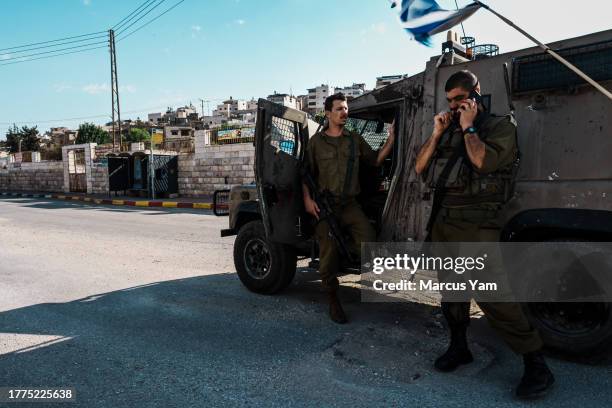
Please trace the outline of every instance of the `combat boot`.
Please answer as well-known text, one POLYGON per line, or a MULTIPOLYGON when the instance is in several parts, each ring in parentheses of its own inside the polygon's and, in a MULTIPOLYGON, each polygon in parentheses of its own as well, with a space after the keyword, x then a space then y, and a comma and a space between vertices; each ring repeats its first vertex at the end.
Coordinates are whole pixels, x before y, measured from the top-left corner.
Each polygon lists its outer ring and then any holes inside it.
POLYGON ((329 291, 329 313, 331 320, 339 324, 344 324, 348 322, 346 315, 343 309, 337 294, 337 290, 329 291))
POLYGON ((442 372, 450 372, 455 370, 458 366, 473 362, 473 357, 468 347, 467 340, 467 325, 457 325, 451 328, 451 338, 450 345, 447 351, 435 361, 434 365, 436 369, 442 372))
POLYGON ((555 381, 554 377, 546 363, 543 355, 540 351, 523 354, 524 366, 524 374, 519 385, 516 389, 516 397, 523 399, 533 399, 542 397, 549 392, 555 381))

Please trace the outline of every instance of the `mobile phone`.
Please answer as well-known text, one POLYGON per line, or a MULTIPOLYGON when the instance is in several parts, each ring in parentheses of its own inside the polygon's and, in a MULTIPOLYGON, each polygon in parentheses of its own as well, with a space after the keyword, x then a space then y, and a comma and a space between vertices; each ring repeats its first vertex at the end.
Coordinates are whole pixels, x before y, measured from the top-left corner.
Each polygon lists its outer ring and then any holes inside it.
POLYGON ((482 103, 482 96, 476 90, 472 90, 469 95, 468 98, 473 100, 478 104, 482 103))

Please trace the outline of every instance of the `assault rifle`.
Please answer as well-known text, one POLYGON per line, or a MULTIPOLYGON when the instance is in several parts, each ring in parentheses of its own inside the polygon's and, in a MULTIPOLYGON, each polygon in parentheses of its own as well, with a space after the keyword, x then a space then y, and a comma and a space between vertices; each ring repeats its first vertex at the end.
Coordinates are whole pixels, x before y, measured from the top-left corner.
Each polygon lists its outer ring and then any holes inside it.
POLYGON ((332 204, 335 200, 331 192, 327 191, 319 192, 312 176, 308 171, 304 175, 303 179, 320 211, 319 214, 319 222, 326 221, 329 227, 329 234, 336 244, 342 258, 352 264, 357 262, 354 256, 349 249, 345 239, 337 217, 334 212, 332 204))

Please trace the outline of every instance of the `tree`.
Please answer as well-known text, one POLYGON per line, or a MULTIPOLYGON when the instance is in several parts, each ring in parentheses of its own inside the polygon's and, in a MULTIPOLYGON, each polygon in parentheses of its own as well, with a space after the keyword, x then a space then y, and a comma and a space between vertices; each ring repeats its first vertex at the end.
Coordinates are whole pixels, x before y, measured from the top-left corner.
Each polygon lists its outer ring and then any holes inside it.
POLYGON ((146 141, 150 140, 150 134, 145 130, 141 128, 131 128, 126 138, 126 141, 132 143, 146 141))
POLYGON ((40 147, 40 140, 39 133, 36 126, 34 127, 23 126, 19 128, 14 124, 8 131, 6 134, 6 145, 11 153, 15 153, 21 151, 39 151, 40 147))
POLYGON ((89 143, 106 144, 111 142, 110 135, 95 124, 86 122, 80 125, 78 129, 78 134, 75 143, 78 144, 89 143))

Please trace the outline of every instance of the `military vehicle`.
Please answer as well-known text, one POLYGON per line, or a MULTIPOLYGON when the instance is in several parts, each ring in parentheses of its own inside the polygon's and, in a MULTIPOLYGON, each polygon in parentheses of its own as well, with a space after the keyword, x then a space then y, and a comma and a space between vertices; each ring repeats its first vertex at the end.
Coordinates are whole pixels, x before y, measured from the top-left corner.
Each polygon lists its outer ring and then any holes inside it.
MULTIPOLYGON (((418 241, 424 239, 433 196, 432 187, 415 175, 413 168, 416 151, 432 132, 434 114, 447 108, 443 84, 451 74, 461 69, 469 69, 477 75, 483 90, 483 101, 493 113, 504 114, 513 110, 517 121, 521 163, 513 197, 505 208, 502 241, 544 242, 558 240, 612 242, 612 102, 537 47, 501 54, 494 45, 474 46, 472 39, 457 41, 451 33, 441 55, 428 61, 424 71, 349 101, 349 127, 359 132, 375 149, 385 140, 390 123, 396 118, 397 138, 393 153, 381 169, 360 168, 361 204, 378 231, 378 241, 418 241)), ((247 288, 258 293, 273 294, 286 287, 294 277, 297 259, 312 259, 311 265, 316 267, 317 251, 310 219, 303 209, 300 169, 308 139, 319 127, 306 113, 259 100, 255 142, 255 185, 234 187, 230 192, 229 229, 222 230, 222 236, 237 234, 234 246, 234 261, 240 279, 247 288)), ((531 303, 524 305, 528 317, 539 330, 547 346, 576 353, 584 353, 604 346, 612 341, 612 303, 531 303)), ((554 42, 551 47, 608 89, 612 87, 612 30, 554 42)))

